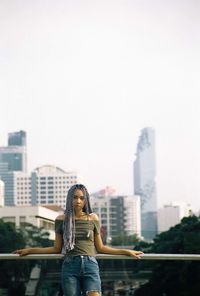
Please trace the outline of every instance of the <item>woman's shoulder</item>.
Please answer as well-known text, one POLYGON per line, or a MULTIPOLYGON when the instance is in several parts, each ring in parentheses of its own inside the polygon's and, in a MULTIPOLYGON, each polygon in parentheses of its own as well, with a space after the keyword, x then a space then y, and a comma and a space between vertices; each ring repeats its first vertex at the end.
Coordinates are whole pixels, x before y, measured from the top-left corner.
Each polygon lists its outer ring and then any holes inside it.
POLYGON ((95 213, 90 213, 89 216, 90 220, 95 221, 99 221, 99 218, 97 214, 95 213))
POLYGON ((58 220, 63 221, 64 219, 64 214, 60 214, 62 215, 57 216, 55 220, 58 220))

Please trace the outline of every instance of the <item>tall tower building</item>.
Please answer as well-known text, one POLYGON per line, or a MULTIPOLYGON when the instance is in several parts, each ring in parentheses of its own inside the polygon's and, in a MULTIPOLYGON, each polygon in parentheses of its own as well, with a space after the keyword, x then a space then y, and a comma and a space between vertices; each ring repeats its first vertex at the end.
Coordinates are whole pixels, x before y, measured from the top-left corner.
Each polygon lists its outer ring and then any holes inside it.
POLYGON ((104 241, 108 243, 113 238, 121 234, 131 235, 136 234, 141 238, 141 228, 140 205, 140 197, 136 196, 120 196, 114 195, 114 190, 109 187, 104 189, 91 195, 91 204, 93 211, 99 216, 101 227, 102 225, 104 241))
POLYGON ((146 240, 151 240, 154 238, 157 233, 157 205, 156 186, 155 182, 156 172, 155 149, 155 133, 154 129, 150 128, 144 128, 141 132, 137 146, 136 158, 134 162, 134 194, 140 196, 141 200, 141 216, 142 220, 141 222, 142 234, 146 240))
POLYGON ((14 192, 15 188, 14 179, 14 174, 16 174, 16 172, 21 172, 26 173, 27 171, 27 162, 26 139, 26 134, 23 130, 18 132, 10 133, 8 135, 8 146, 2 147, 0 147, 0 178, 4 182, 5 186, 5 205, 14 205, 15 203, 14 192))
POLYGON ((8 135, 8 146, 26 146, 26 132, 21 130, 22 131, 10 133, 8 135))
POLYGON ((9 133, 8 136, 8 146, 4 147, 0 147, 0 163, 7 163, 8 165, 8 170, 11 171, 16 171, 27 172, 27 162, 26 141, 26 132, 22 131, 18 131, 20 132, 9 133))

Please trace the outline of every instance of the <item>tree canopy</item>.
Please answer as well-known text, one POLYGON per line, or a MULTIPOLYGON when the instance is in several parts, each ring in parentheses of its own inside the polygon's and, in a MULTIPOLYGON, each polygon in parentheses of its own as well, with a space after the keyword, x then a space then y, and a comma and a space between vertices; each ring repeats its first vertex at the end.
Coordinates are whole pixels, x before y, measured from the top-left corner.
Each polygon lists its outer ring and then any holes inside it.
POLYGON ((112 245, 115 246, 123 246, 121 245, 125 246, 129 246, 131 245, 133 246, 140 240, 137 235, 133 234, 135 235, 133 235, 120 234, 112 238, 112 245))
MULTIPOLYGON (((16 228, 14 223, 9 222, 5 222, 0 218, 0 253, 8 253, 12 252, 17 249, 28 247, 32 247, 39 246, 44 247, 52 245, 52 241, 49 238, 49 233, 42 228, 38 228, 30 224, 24 224, 22 228, 18 229, 16 228)), ((27 260, 20 261, 20 265, 18 260, 4 261, 4 260, 0 262, 0 288, 4 288, 8 289, 10 295, 24 295, 25 287, 24 283, 28 278, 30 272, 35 262, 30 262, 27 260)))
MULTIPOLYGON (((135 296, 141 296, 145 295, 152 296, 190 296, 199 295, 200 287, 200 262, 196 261, 179 261, 160 261, 154 262, 154 266, 151 278, 149 282, 136 291, 135 296)), ((199 254, 200 252, 200 218, 192 215, 191 217, 183 218, 181 223, 171 228, 167 231, 157 235, 151 247, 151 252, 156 253, 199 254)))
POLYGON ((20 230, 16 230, 15 226, 13 223, 7 222, 5 223, 1 218, 0 220, 0 253, 9 253, 16 249, 25 247, 25 241, 23 236, 20 230))

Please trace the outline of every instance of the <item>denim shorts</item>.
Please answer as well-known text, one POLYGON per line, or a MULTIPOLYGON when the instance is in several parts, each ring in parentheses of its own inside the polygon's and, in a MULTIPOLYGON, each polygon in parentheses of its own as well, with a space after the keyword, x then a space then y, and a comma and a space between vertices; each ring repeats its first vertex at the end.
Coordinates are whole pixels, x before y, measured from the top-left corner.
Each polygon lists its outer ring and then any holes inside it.
POLYGON ((79 296, 83 295, 84 296, 88 295, 88 291, 97 291, 101 296, 101 282, 99 272, 99 267, 96 258, 92 256, 66 256, 63 262, 62 267, 61 280, 62 278, 62 285, 64 296, 79 296))

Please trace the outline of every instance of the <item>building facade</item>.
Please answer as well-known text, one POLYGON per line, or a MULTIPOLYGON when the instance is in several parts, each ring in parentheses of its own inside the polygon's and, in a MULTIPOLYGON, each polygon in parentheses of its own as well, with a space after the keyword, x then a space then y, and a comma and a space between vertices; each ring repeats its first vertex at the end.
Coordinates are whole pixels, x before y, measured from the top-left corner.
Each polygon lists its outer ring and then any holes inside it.
POLYGON ((7 147, 0 147, 0 163, 7 163, 8 167, 8 171, 18 171, 27 172, 27 162, 26 147, 22 146, 9 146, 7 147))
MULTIPOLYGON (((6 177, 7 185, 7 196, 12 196, 12 205, 10 200, 9 205, 23 206, 28 205, 58 205, 65 208, 68 189, 73 185, 77 183, 77 176, 76 172, 67 172, 55 166, 50 165, 46 165, 35 169, 30 175, 22 172, 11 172, 7 173, 6 177)), ((7 197, 7 203, 9 200, 7 197)))
POLYGON ((156 170, 155 147, 155 131, 151 128, 144 128, 141 133, 137 146, 136 158, 134 162, 134 194, 140 196, 141 200, 141 204, 142 234, 145 239, 150 240, 154 238, 157 233, 157 198, 155 178, 156 178, 156 170))
POLYGON ((15 203, 15 192, 14 194, 15 186, 15 172, 18 172, 27 173, 27 160, 26 137, 26 133, 23 131, 13 133, 9 133, 8 138, 8 146, 4 147, 0 147, 0 179, 4 182, 5 186, 5 205, 14 205, 15 203))
POLYGON ((3 207, 4 205, 4 200, 5 186, 3 181, 1 179, 0 181, 0 207, 3 207))
POLYGON ((131 235, 135 234, 141 237, 141 228, 140 205, 140 198, 137 196, 120 196, 94 195, 96 196, 91 195, 91 203, 93 211, 98 215, 102 229, 104 233, 102 234, 106 236, 105 242, 109 243, 112 239, 117 236, 122 234, 131 235))
POLYGON ((24 146, 25 148, 26 144, 26 132, 21 130, 22 131, 10 133, 8 135, 8 146, 24 146))
POLYGON ((61 211, 56 211, 40 206, 18 206, 12 207, 8 206, 1 208, 0 209, 0 218, 5 222, 11 222, 13 223, 19 228, 23 227, 25 223, 29 223, 39 228, 43 228, 47 231, 49 232, 50 236, 49 238, 53 240, 55 239, 55 235, 54 224, 56 218, 59 214, 64 213, 60 210, 61 211))
POLYGON ((8 134, 8 147, 0 147, 0 178, 4 183, 5 187, 4 194, 5 206, 30 205, 35 205, 39 204, 43 205, 48 204, 54 204, 65 207, 67 193, 69 188, 74 184, 77 183, 77 176, 76 172, 66 172, 60 168, 51 165, 47 165, 37 168, 30 174, 27 173, 27 164, 26 141, 26 132, 22 131, 11 133, 8 134))
POLYGON ((190 216, 192 214, 192 210, 191 205, 184 202, 179 202, 173 202, 167 205, 165 205, 161 208, 158 211, 158 233, 169 230, 169 228, 175 226, 175 225, 180 223, 182 218, 190 216))
POLYGON ((77 183, 77 172, 66 172, 60 168, 50 165, 46 165, 35 169, 31 174, 31 201, 32 205, 41 204, 41 205, 46 204, 53 204, 61 206, 64 209, 66 205, 66 199, 69 188, 73 185, 77 183))

